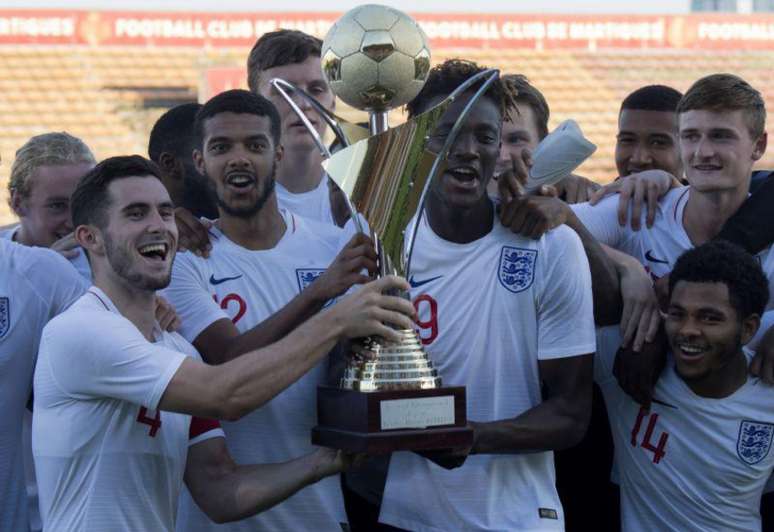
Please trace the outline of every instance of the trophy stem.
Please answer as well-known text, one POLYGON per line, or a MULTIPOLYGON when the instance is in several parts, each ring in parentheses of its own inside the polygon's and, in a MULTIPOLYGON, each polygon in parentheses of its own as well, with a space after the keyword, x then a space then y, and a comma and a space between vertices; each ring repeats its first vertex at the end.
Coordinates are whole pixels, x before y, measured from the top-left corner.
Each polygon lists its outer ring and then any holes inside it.
POLYGON ((389 129, 388 118, 388 111, 371 111, 369 114, 369 126, 371 135, 375 135, 386 131, 389 129))

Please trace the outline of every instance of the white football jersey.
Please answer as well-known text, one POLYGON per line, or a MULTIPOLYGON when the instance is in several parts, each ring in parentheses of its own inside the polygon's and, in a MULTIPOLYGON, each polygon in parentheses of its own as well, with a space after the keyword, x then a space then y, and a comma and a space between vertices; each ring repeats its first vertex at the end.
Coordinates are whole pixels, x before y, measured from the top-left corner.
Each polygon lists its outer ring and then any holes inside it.
MULTIPOLYGON (((72 258, 68 259, 80 275, 90 283, 91 283, 92 278, 90 265, 86 256, 86 251, 79 247, 77 248, 78 254, 72 258)), ((14 236, 19 228, 18 224, 1 231, 0 232, 0 239, 14 240, 14 236)))
MULTIPOLYGON (((168 384, 187 356, 198 358, 196 350, 178 334, 155 329, 156 343, 148 342, 132 322, 121 315, 106 295, 94 286, 66 311, 44 327, 34 379, 33 450, 38 481, 41 513, 45 530, 89 531, 122 530, 157 532, 173 530, 191 433, 191 416, 158 410, 158 404, 168 384)), ((199 435, 193 442, 201 441, 205 436, 199 435)))
POLYGON ((292 193, 277 180, 275 189, 278 205, 281 209, 286 209, 306 219, 331 225, 336 225, 333 217, 330 200, 329 183, 329 177, 325 173, 321 179, 319 185, 313 189, 309 191, 301 193, 292 193))
POLYGON ((87 284, 61 255, 46 249, 23 246, 6 239, 0 239, 0 402, 3 406, 3 414, 0 418, 0 530, 23 531, 29 528, 28 520, 37 514, 36 500, 32 501, 36 506, 28 508, 25 486, 25 466, 31 457, 22 445, 23 418, 32 387, 32 379, 41 333, 46 323, 56 315, 62 312, 86 290, 87 284))
MULTIPOLYGON (((174 263, 172 280, 164 295, 176 309, 182 321, 181 333, 191 342, 212 323, 224 318, 230 318, 241 333, 248 331, 281 309, 322 273, 333 260, 342 244, 343 231, 335 226, 311 221, 286 211, 282 211, 288 229, 275 247, 268 250, 252 251, 235 244, 216 228, 211 229, 212 250, 207 260, 186 252, 178 255, 174 263)), ((327 362, 322 362, 262 407, 236 422, 222 422, 228 448, 238 464, 286 461, 314 451, 310 440, 311 429, 316 423, 316 389, 327 380, 327 362)), ((307 487, 273 508, 245 520, 224 525, 214 525, 198 508, 187 492, 182 495, 178 525, 180 531, 226 530, 233 531, 274 530, 340 530, 340 523, 346 521, 338 476, 333 476, 307 487)))
POLYGON ((628 532, 675 531, 745 531, 760 530, 761 524, 759 512, 761 493, 774 468, 774 453, 771 448, 774 437, 774 388, 752 377, 732 395, 721 399, 704 398, 696 395, 678 375, 671 360, 657 383, 650 413, 646 412, 620 388, 612 374, 613 361, 621 340, 619 327, 601 328, 598 333, 595 377, 604 394, 614 440, 621 495, 622 529, 628 532))
MULTIPOLYGON (((419 334, 445 386, 466 386, 468 420, 484 422, 514 418, 542 402, 538 361, 593 353, 595 349, 591 283, 587 259, 577 235, 566 227, 560 227, 538 240, 523 238, 495 222, 493 230, 480 239, 463 245, 442 240, 422 217, 410 269, 411 296, 418 313, 419 334)), ((552 452, 469 456, 462 467, 448 471, 415 454, 401 451, 392 455, 379 521, 413 531, 503 530, 564 530, 564 515, 556 490, 552 452)))
MULTIPOLYGON (((686 251, 694 247, 683 226, 683 218, 684 210, 690 194, 690 187, 680 187, 670 191, 660 200, 653 226, 648 228, 646 224, 646 213, 643 209, 640 231, 633 231, 629 224, 624 227, 619 225, 617 216, 618 196, 614 195, 604 199, 595 206, 585 203, 571 205, 572 209, 583 224, 598 241, 633 256, 641 263, 655 280, 670 272, 678 258, 686 251)), ((764 272, 769 280, 770 298, 768 308, 774 308, 774 255, 770 246, 757 255, 764 272)))

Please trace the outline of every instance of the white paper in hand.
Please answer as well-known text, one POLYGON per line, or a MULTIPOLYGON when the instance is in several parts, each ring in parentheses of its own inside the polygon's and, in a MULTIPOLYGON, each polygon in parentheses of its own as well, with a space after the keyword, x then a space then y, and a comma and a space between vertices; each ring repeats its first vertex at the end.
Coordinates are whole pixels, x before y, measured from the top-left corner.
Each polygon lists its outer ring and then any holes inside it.
POLYGON ((533 162, 525 188, 528 193, 533 192, 543 185, 553 185, 571 173, 581 164, 596 150, 597 146, 584 137, 580 128, 574 120, 566 120, 540 142, 532 155, 533 162))

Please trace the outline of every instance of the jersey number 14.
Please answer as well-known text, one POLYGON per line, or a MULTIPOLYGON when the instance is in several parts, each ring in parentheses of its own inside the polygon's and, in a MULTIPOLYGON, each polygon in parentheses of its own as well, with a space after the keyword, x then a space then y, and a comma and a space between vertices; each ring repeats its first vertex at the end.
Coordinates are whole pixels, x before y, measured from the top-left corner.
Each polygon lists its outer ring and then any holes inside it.
POLYGON ((640 408, 633 428, 631 434, 631 445, 637 447, 637 439, 645 417, 649 417, 642 441, 640 443, 640 447, 653 453, 653 463, 658 464, 665 455, 667 441, 669 436, 667 432, 662 432, 656 445, 652 443, 653 434, 659 415, 656 413, 649 414, 644 408, 640 408))

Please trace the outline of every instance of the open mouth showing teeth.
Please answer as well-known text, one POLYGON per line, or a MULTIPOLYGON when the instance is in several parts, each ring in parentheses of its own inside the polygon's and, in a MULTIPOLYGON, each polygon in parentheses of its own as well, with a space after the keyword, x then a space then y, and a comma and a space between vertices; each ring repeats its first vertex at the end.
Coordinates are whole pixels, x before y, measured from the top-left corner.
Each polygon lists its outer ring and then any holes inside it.
POLYGON ((457 168, 453 169, 450 169, 449 172, 453 177, 459 181, 471 181, 478 178, 478 174, 473 170, 469 168, 457 168))
POLYGON ((243 174, 239 174, 228 177, 227 182, 228 185, 238 188, 245 188, 251 185, 255 182, 254 178, 252 176, 243 174))
POLYGON ((168 250, 168 246, 165 244, 146 244, 148 245, 141 246, 138 250, 140 254, 144 257, 155 260, 165 260, 168 250))
POLYGON ((704 348, 696 346, 680 344, 679 347, 682 352, 686 355, 693 356, 702 354, 704 352, 704 348))

